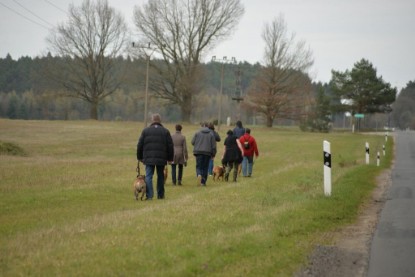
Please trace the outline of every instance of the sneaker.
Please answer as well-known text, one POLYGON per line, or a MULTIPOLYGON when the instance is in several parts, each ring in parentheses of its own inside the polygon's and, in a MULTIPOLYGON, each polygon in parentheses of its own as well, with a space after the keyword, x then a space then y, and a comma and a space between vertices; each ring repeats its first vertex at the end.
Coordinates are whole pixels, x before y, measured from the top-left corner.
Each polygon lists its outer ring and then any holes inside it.
POLYGON ((197 184, 198 186, 202 185, 202 177, 203 176, 199 175, 197 177, 197 184))
POLYGON ((178 184, 180 187, 182 185, 181 181, 179 181, 178 184))

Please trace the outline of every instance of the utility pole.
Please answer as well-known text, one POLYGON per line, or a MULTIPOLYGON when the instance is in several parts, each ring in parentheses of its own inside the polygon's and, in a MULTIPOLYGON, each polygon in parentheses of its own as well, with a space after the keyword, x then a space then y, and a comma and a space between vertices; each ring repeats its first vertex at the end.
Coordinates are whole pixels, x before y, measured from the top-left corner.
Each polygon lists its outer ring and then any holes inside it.
POLYGON ((236 85, 235 96, 231 99, 237 102, 238 106, 237 117, 236 115, 237 120, 240 120, 241 114, 241 103, 244 99, 242 96, 242 89, 241 78, 242 72, 240 67, 240 65, 236 71, 235 70, 236 78, 236 85))
POLYGON ((133 42, 132 44, 133 48, 136 47, 142 50, 146 58, 146 72, 145 91, 145 96, 144 115, 144 128, 148 127, 147 126, 148 118, 148 95, 149 75, 149 68, 151 55, 158 49, 153 47, 152 47, 150 43, 143 45, 137 45, 133 42))
POLYGON ((223 88, 224 70, 224 66, 227 62, 228 63, 236 64, 236 60, 235 57, 230 58, 232 59, 227 59, 227 56, 225 56, 221 59, 216 58, 216 56, 212 56, 212 62, 216 62, 221 63, 221 81, 219 95, 219 102, 218 121, 218 130, 220 130, 221 120, 222 101, 223 88))

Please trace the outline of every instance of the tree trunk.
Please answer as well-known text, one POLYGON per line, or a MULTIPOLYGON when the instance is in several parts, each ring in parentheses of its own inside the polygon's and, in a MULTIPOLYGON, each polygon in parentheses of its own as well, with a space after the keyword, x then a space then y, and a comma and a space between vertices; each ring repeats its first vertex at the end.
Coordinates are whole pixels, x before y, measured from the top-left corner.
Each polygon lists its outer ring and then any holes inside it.
POLYGON ((270 128, 273 126, 273 118, 269 116, 267 116, 267 119, 266 126, 270 128))
POLYGON ((98 120, 98 103, 96 102, 90 102, 90 119, 98 120))
POLYGON ((182 120, 182 121, 186 123, 190 123, 191 119, 192 107, 192 99, 191 95, 187 95, 189 96, 183 98, 183 101, 181 106, 181 110, 182 116, 181 114, 182 120))

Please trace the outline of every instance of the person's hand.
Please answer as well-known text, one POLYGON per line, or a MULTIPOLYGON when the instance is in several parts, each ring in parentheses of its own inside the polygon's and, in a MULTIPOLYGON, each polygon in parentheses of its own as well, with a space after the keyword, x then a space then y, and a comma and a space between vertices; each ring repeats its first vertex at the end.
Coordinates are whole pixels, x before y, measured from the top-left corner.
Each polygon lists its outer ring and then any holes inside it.
POLYGON ((184 164, 185 167, 187 167, 187 161, 185 161, 184 164))

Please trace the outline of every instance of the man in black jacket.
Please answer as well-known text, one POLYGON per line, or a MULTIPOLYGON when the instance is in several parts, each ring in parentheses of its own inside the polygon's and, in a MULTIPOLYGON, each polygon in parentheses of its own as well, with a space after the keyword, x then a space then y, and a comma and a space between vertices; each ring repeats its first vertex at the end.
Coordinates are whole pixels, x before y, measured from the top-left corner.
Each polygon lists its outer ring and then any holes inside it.
POLYGON ((143 130, 137 144, 137 160, 141 162, 145 165, 146 179, 146 200, 151 200, 153 197, 153 175, 156 168, 157 174, 157 199, 164 199, 165 195, 164 182, 164 174, 163 170, 167 163, 172 161, 174 156, 174 148, 172 139, 169 130, 163 127, 161 123, 161 118, 159 114, 152 114, 152 124, 143 130))

